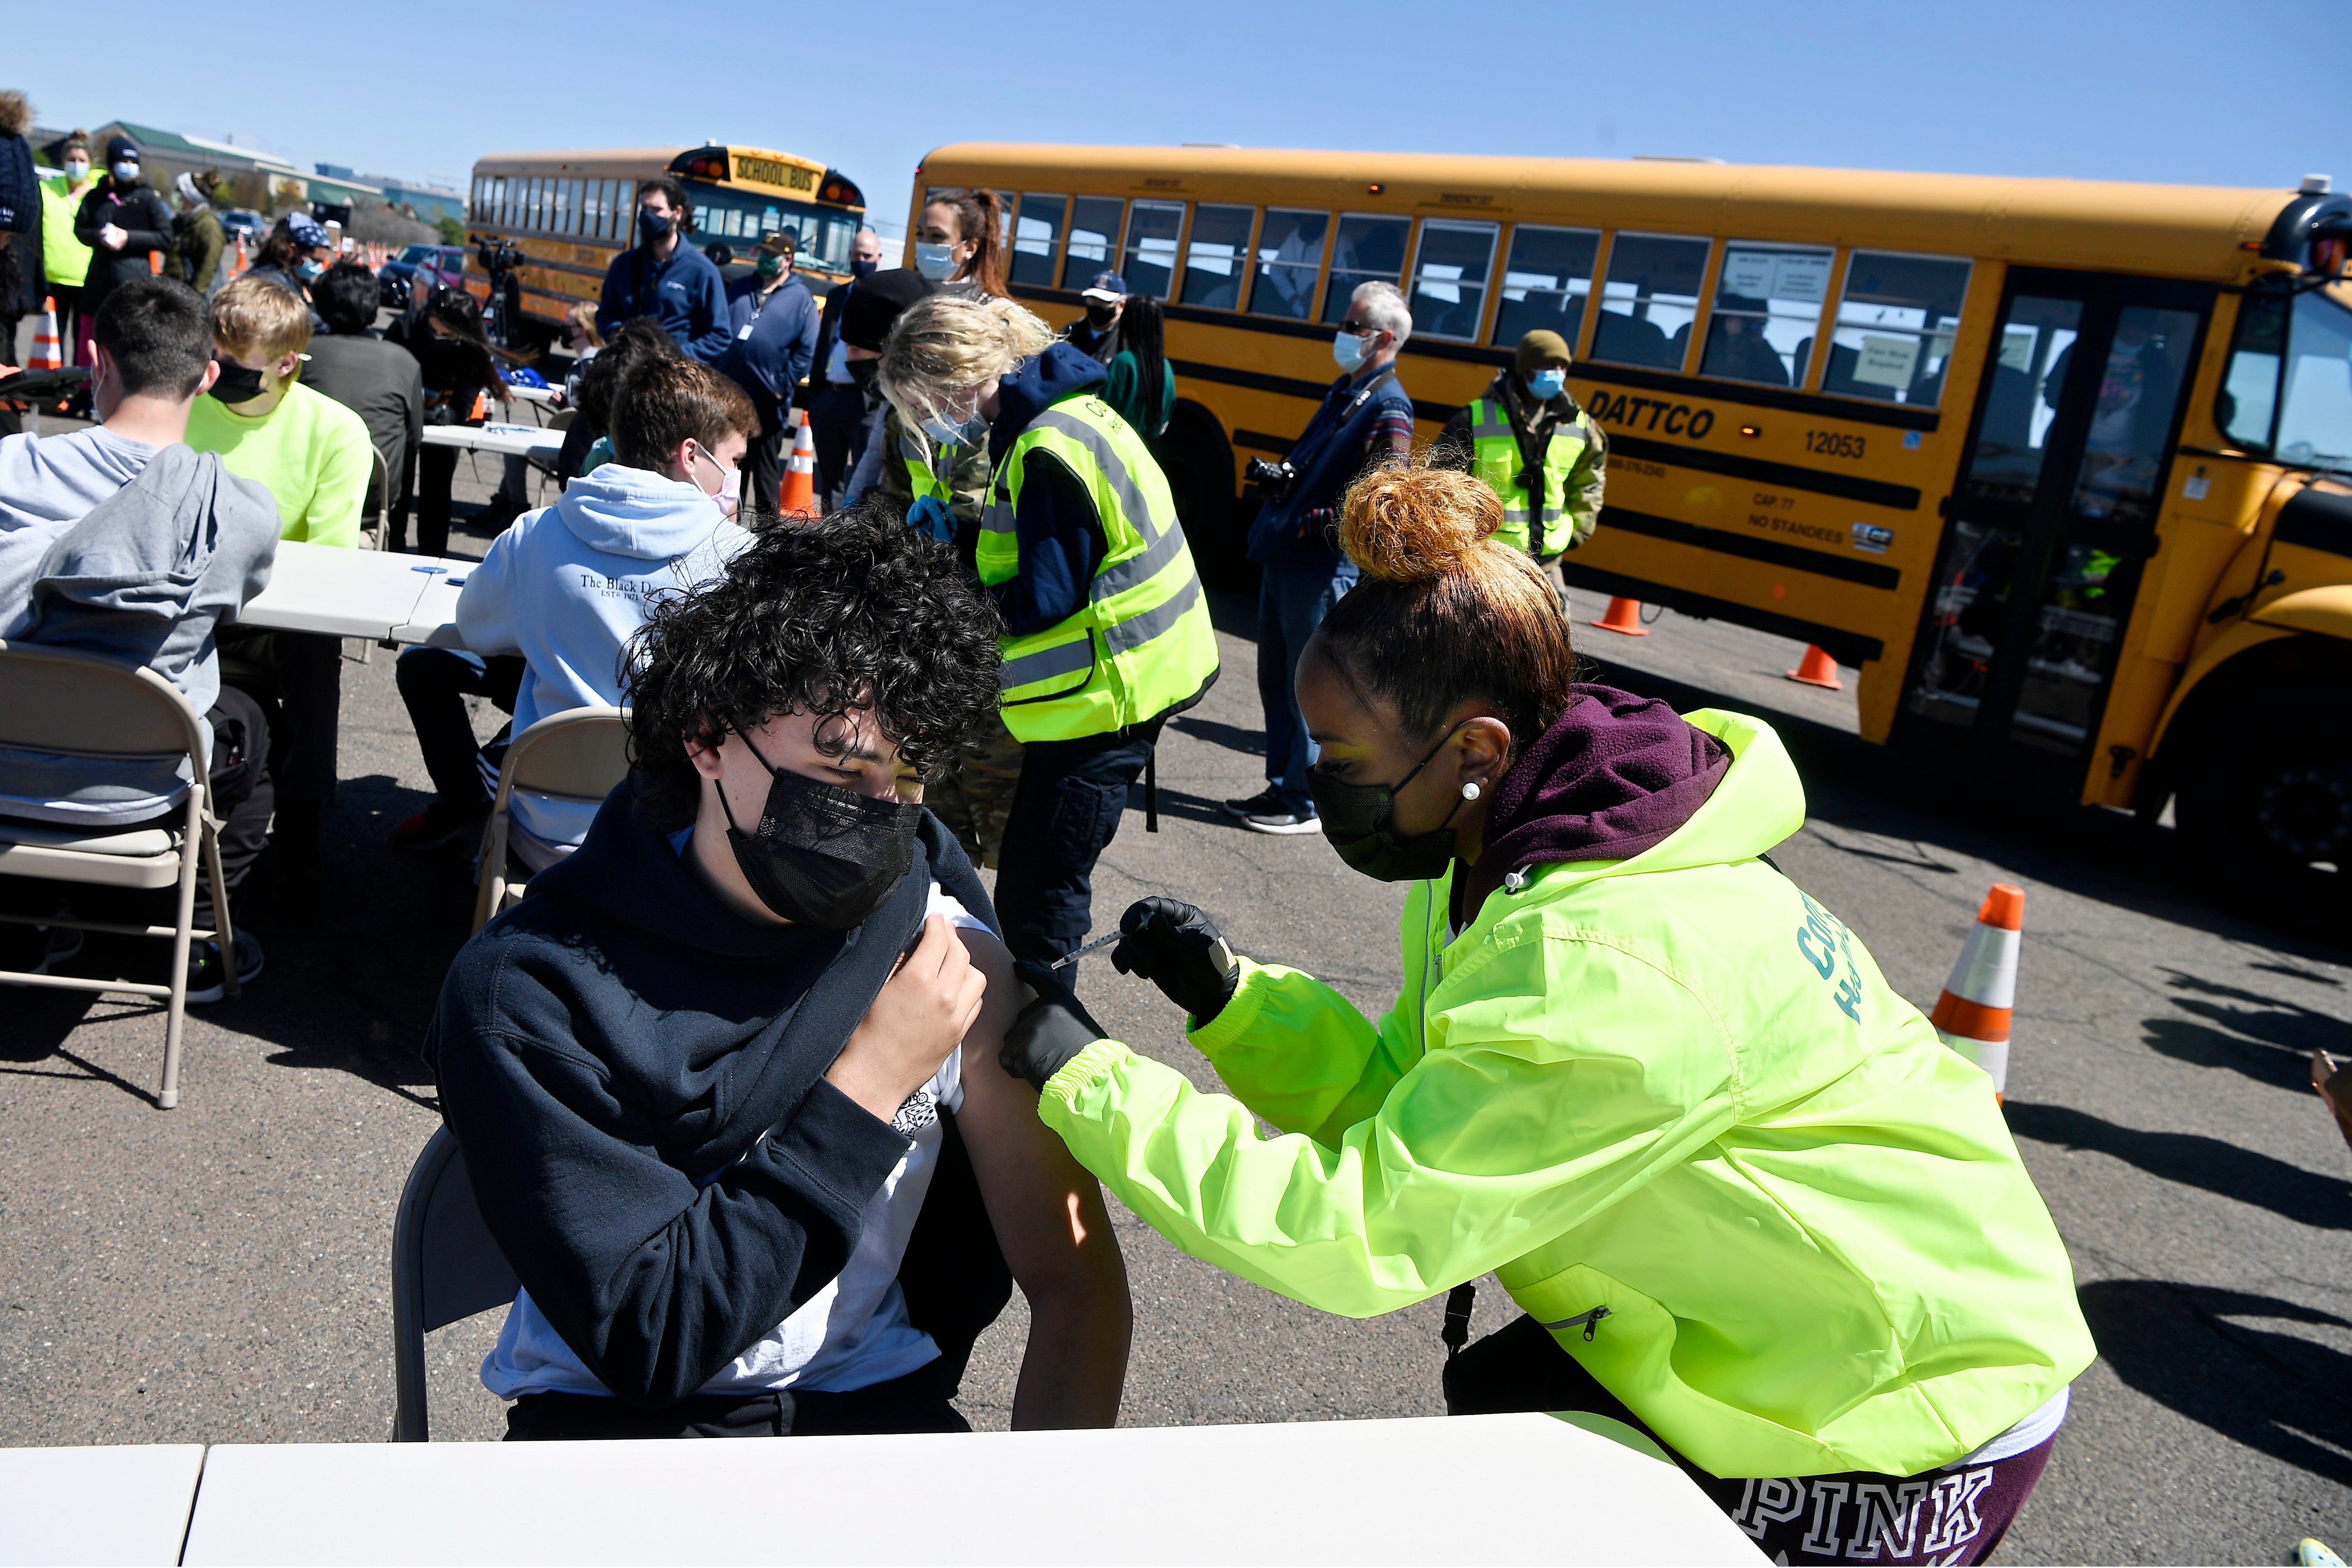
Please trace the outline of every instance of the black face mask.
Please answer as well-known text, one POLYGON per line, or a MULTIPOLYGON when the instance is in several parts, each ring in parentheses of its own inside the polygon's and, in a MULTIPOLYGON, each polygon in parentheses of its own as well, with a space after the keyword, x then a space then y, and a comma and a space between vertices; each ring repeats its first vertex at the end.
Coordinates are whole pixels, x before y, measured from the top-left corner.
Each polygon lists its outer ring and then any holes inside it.
POLYGON ((218 374, 207 395, 227 405, 234 405, 250 402, 263 394, 268 379, 268 372, 248 368, 231 361, 215 356, 214 363, 218 366, 218 374))
POLYGON ((1455 731, 1452 730, 1395 785, 1358 785, 1340 783, 1328 775, 1319 764, 1307 772, 1307 787, 1316 805, 1323 833, 1343 861, 1359 873, 1385 882, 1433 879, 1445 872, 1454 856, 1454 840, 1448 829, 1460 800, 1436 829, 1402 840, 1393 832, 1394 798, 1444 748, 1455 731))
POLYGON ((912 867, 915 839, 924 810, 922 805, 870 799, 856 791, 774 768, 744 736, 744 743, 772 778, 757 832, 746 835, 735 825, 723 786, 719 793, 733 857, 756 895, 772 912, 796 924, 831 930, 850 930, 869 918, 891 895, 912 867))
POLYGON ((1116 308, 1108 305, 1099 304, 1089 304, 1087 308, 1087 319, 1089 325, 1097 331, 1108 329, 1116 319, 1116 308))
POLYGON ((879 359, 856 359, 846 361, 846 367, 853 384, 861 388, 870 387, 878 374, 879 359))
POLYGON ((878 270, 878 258, 854 258, 850 264, 850 275, 854 278, 863 278, 870 276, 878 270))
POLYGON ((641 209, 637 217, 637 228, 641 242, 647 245, 657 244, 670 237, 675 226, 674 219, 667 215, 657 215, 641 209))

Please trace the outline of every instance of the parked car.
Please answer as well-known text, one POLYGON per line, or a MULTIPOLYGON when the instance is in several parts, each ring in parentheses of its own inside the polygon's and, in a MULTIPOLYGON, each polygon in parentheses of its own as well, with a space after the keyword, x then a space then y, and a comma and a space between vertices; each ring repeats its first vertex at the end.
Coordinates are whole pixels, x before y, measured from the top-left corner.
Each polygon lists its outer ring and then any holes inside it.
POLYGON ((467 252, 464 247, 417 243, 407 246, 378 271, 380 302, 391 309, 406 307, 415 288, 460 287, 467 252))
POLYGON ((218 214, 227 241, 232 244, 240 237, 246 238, 249 248, 256 247, 267 233, 269 226, 268 221, 259 213, 250 209, 225 209, 218 214))

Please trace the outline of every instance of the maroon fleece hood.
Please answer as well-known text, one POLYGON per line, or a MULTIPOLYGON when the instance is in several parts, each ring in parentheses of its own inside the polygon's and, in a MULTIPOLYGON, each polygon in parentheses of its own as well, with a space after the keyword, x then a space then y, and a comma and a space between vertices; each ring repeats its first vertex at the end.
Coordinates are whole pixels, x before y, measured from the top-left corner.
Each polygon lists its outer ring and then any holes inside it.
POLYGON ((1578 685, 1565 712, 1512 766, 1495 788, 1480 860, 1465 873, 1462 909, 1468 919, 1510 872, 1536 864, 1579 860, 1630 858, 1657 845, 1681 827, 1709 797, 1729 767, 1732 753, 1724 742, 1687 722, 1665 702, 1597 685, 1578 685))

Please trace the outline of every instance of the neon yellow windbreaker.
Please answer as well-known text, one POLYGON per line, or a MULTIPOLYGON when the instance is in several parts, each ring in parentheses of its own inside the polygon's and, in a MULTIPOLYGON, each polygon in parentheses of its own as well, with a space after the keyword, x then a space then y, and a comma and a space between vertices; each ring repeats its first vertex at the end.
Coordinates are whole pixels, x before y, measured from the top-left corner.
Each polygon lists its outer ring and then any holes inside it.
POLYGON ((1402 914, 1403 994, 1376 1026, 1331 989, 1297 970, 1249 964, 1231 1003, 1193 1037, 1240 1100, 1198 1093, 1181 1074, 1109 1040, 1090 1047, 1047 1084, 1040 1111, 1083 1163, 1157 1229, 1191 1253, 1324 1310, 1369 1317, 1418 1301, 1489 1271, 1602 1384, 1696 1465, 1723 1477, 1919 1471, 1958 1459, 2023 1418, 2074 1378, 2095 1354, 2074 1295, 2068 1258, 1979 1070, 1947 1048, 1838 921, 1758 858, 1802 824, 1802 790, 1775 733, 1753 718, 1703 710, 1689 721, 1727 741, 1736 759, 1710 800, 1666 841, 1627 861, 1551 864, 1490 897, 1456 940, 1446 941, 1447 882, 1417 884, 1402 914), (1260 1138, 1251 1110, 1282 1133, 1260 1138))

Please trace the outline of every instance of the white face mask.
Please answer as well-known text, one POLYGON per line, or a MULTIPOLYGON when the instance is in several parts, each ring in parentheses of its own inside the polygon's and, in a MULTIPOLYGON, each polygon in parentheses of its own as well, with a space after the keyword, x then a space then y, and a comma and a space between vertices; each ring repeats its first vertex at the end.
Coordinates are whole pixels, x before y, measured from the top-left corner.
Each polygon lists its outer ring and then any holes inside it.
POLYGON ((127 184, 137 181, 141 172, 141 164, 135 161, 123 160, 114 163, 110 167, 116 181, 127 184))
POLYGON ((740 468, 725 466, 698 444, 692 461, 695 485, 718 506, 722 515, 731 521, 737 516, 740 503, 740 468), (699 465, 706 461, 721 472, 722 478, 718 490, 702 489, 699 465))
POLYGON ((951 278, 955 269, 953 247, 947 245, 919 243, 916 247, 917 269, 925 279, 934 281, 946 281, 951 278))
POLYGON ((63 165, 64 172, 70 184, 79 184, 88 180, 90 173, 90 163, 85 160, 67 160, 63 165))

